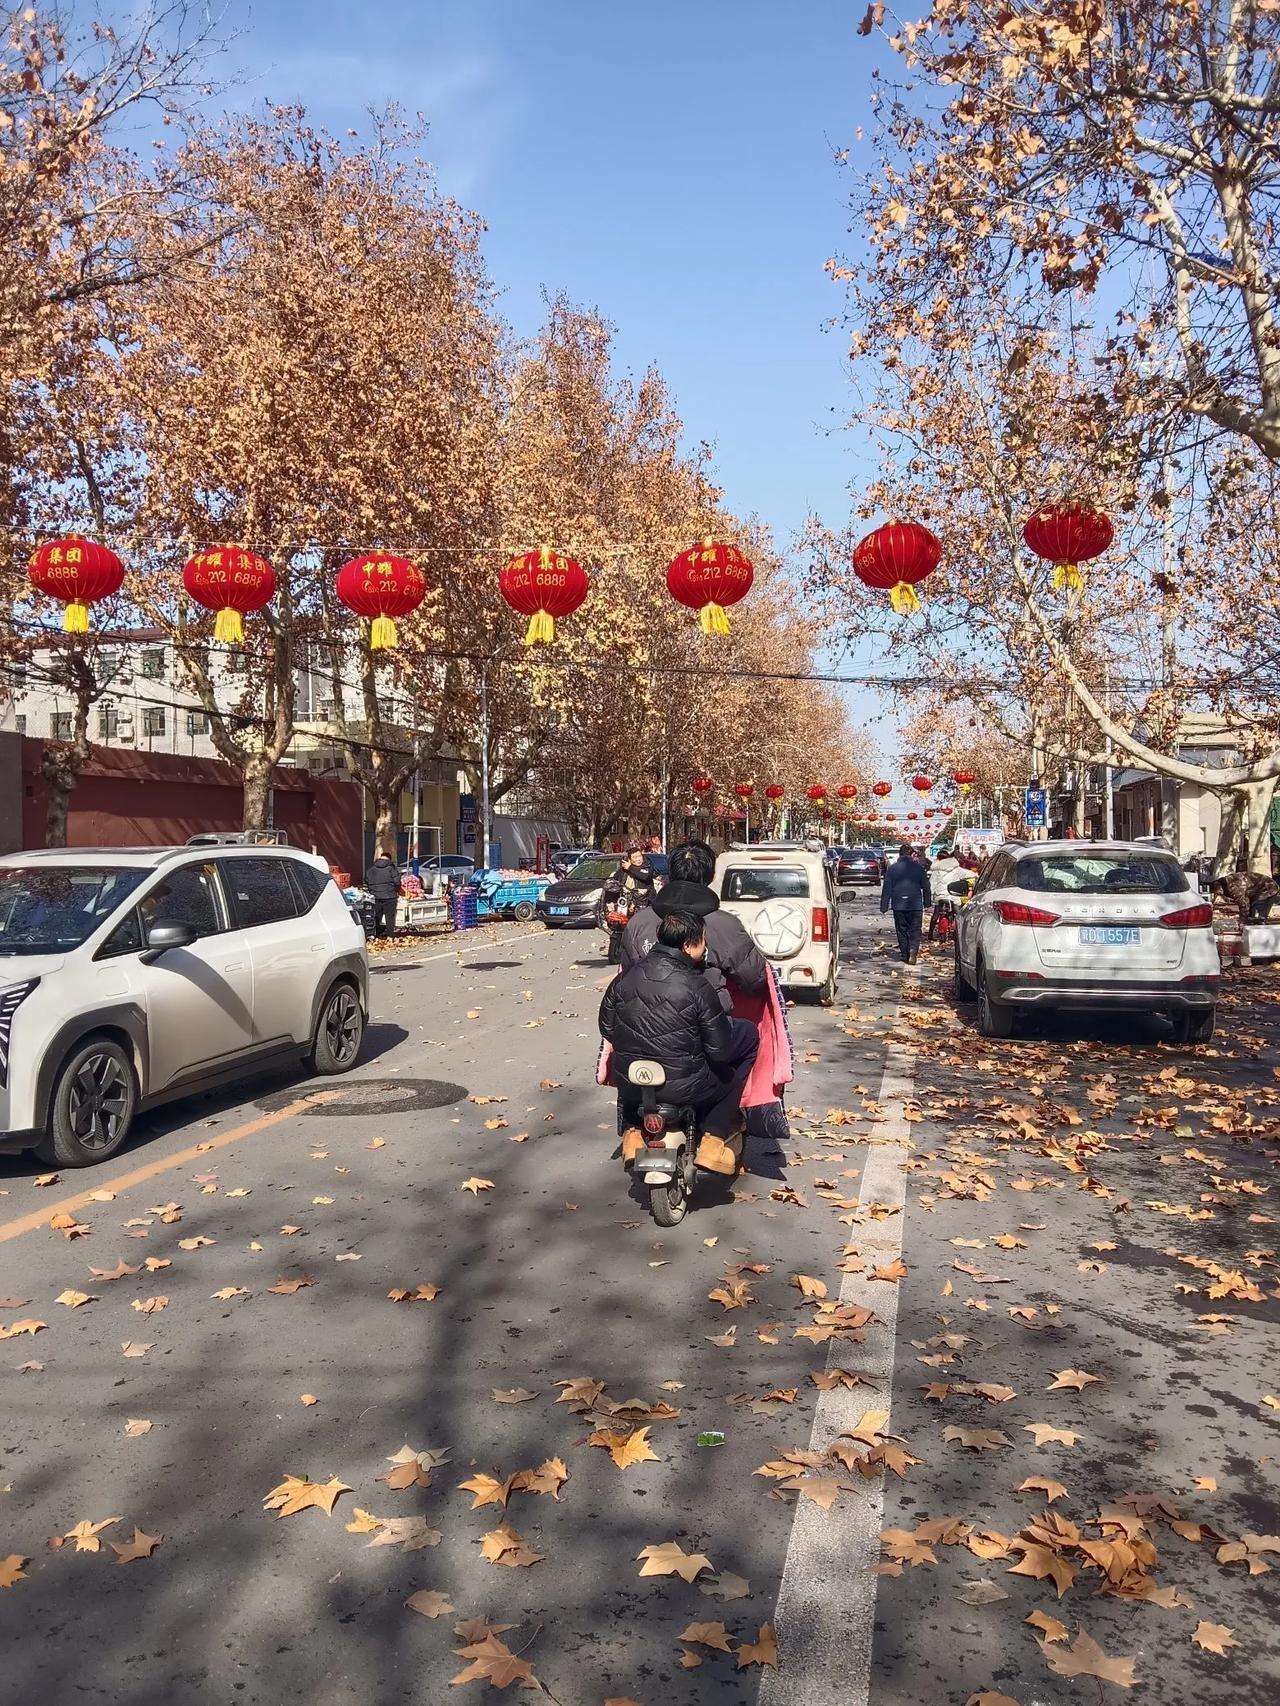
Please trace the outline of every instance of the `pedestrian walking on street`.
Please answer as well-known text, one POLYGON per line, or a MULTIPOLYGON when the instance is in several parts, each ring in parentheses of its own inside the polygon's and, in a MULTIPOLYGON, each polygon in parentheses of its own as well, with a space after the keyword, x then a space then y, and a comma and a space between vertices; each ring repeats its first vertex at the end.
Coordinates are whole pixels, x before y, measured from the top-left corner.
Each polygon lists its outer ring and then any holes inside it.
POLYGON ((917 962, 921 939, 924 908, 931 903, 931 891, 928 872, 922 861, 916 858, 910 844, 904 842, 900 847, 898 857, 890 866, 883 881, 880 909, 882 913, 893 911, 900 956, 904 963, 917 962))
POLYGON ((400 893, 401 876, 398 866, 383 852, 376 857, 366 874, 366 886, 375 903, 374 936, 389 937, 395 935, 397 904, 400 893))

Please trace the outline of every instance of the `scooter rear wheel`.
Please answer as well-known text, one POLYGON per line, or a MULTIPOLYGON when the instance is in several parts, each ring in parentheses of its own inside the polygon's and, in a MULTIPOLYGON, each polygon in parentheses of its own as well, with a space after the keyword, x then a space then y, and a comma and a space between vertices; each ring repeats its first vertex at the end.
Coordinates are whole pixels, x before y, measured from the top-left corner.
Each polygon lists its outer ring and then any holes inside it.
POLYGON ((678 1171, 669 1183, 648 1186, 650 1212, 656 1224, 661 1227, 668 1228, 675 1226, 684 1218, 688 1207, 688 1192, 683 1172, 678 1171))

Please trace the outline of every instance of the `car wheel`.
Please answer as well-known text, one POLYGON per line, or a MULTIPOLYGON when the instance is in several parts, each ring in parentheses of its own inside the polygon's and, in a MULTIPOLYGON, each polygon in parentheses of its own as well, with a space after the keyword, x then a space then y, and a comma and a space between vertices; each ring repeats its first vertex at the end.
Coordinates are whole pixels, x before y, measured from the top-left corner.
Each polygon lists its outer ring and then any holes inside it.
POLYGON ((36 1151, 43 1161, 65 1167, 87 1166, 106 1159, 121 1149, 129 1133, 138 1102, 138 1084, 131 1059, 120 1045, 107 1037, 88 1038, 70 1055, 59 1072, 52 1095, 47 1135, 36 1151))
POLYGON ((1182 1045, 1196 1045, 1209 1042, 1214 1034, 1216 1018, 1216 1007, 1206 1009, 1182 1012, 1172 1016, 1175 1043, 1182 1045))
POLYGON ((513 910, 515 919, 521 922, 529 922, 535 917, 536 911, 535 903, 526 900, 516 904, 513 910))
POLYGON ((998 1001, 993 995, 990 977, 980 963, 976 969, 978 1008, 977 1023, 979 1034, 985 1037, 1000 1039, 1009 1037, 1013 1034, 1015 1016, 1012 1006, 998 1001))
POLYGON ((318 1016, 310 1057, 311 1068, 321 1075, 336 1075, 350 1070, 356 1063, 363 1040, 365 1020, 357 991, 351 984, 344 981, 335 984, 325 997, 318 1016))

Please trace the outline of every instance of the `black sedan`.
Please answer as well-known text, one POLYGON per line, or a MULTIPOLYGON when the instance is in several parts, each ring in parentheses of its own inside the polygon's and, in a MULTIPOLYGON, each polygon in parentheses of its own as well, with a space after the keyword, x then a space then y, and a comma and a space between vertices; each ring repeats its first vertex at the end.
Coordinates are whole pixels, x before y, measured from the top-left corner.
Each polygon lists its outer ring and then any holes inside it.
POLYGON ((620 855, 605 855, 579 862, 568 877, 548 885, 537 901, 537 916, 549 927, 594 923, 606 880, 616 871, 622 861, 620 855))
POLYGON ((879 885, 883 876, 883 867, 879 850, 870 848, 843 849, 836 865, 836 879, 840 886, 859 884, 879 885))

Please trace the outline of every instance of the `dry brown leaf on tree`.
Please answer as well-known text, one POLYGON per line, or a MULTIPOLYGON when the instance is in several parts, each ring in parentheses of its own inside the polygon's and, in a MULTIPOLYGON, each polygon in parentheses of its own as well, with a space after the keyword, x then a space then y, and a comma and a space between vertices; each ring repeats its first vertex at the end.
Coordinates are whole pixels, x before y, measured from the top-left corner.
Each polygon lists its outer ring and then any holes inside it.
POLYGON ((1092 1677, 1125 1688, 1135 1686, 1134 1658, 1109 1658, 1095 1640, 1084 1631, 1080 1631, 1069 1648, 1052 1647, 1047 1641, 1039 1644, 1051 1671, 1065 1677, 1092 1677))
POLYGON ((20 1580, 27 1579, 25 1566, 30 1560, 25 1555, 11 1554, 0 1560, 0 1588, 11 1588, 20 1580))
POLYGON ((755 1642, 741 1644, 736 1653, 737 1668, 741 1669, 751 1665, 778 1668, 778 1652, 774 1627, 770 1622, 760 1625, 755 1642))
POLYGON ((1193 1633, 1192 1638, 1195 1644, 1206 1650, 1224 1657, 1227 1648, 1239 1646, 1229 1626, 1201 1620, 1193 1633))
POLYGON ((702 1570, 713 1571, 714 1567, 709 1559, 702 1553, 686 1553, 677 1541, 646 1546, 636 1558, 643 1560, 639 1576, 663 1576, 677 1574, 686 1582, 692 1583, 702 1570))
POLYGON ((296 1514, 308 1508, 319 1509, 331 1516, 337 1499, 342 1493, 352 1490, 335 1477, 324 1483, 316 1483, 305 1477, 286 1475, 285 1479, 263 1498, 264 1509, 276 1511, 279 1518, 296 1514))
POLYGON ((426 1617, 434 1619, 454 1612, 454 1608, 447 1594, 437 1590, 417 1590, 404 1601, 406 1608, 426 1617))
POLYGON ((112 1550, 116 1553, 118 1563, 123 1564, 150 1558, 155 1549, 161 1542, 162 1537, 147 1535, 135 1526, 133 1538, 129 1543, 110 1542, 112 1550))

